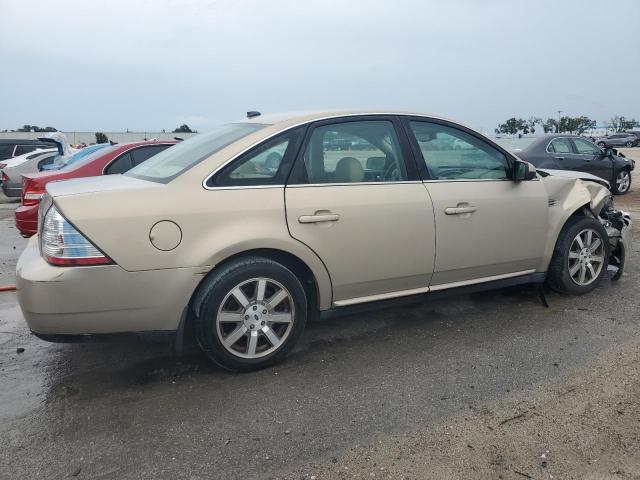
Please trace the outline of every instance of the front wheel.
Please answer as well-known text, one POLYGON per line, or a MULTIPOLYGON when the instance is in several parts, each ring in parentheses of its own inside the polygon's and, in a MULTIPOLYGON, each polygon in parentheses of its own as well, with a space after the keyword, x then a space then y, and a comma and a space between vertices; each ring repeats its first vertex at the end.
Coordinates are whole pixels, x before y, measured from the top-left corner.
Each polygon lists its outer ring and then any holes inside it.
POLYGON ((559 292, 577 295, 582 295, 591 291, 598 285, 607 269, 610 252, 607 232, 599 221, 591 217, 578 216, 569 219, 560 233, 547 274, 547 282, 552 289, 559 292))
POLYGON ((194 315, 198 340, 203 351, 216 363, 224 368, 235 371, 249 371, 267 367, 282 359, 292 349, 305 327, 307 315, 307 298, 301 282, 289 269, 270 259, 259 257, 250 257, 231 262, 206 280, 204 298, 194 315))
POLYGON ((598 142, 598 145, 603 148, 606 146, 605 142, 598 142))
POLYGON ((613 192, 618 195, 626 194, 629 190, 631 185, 631 175, 629 169, 623 169, 617 174, 613 187, 613 192))

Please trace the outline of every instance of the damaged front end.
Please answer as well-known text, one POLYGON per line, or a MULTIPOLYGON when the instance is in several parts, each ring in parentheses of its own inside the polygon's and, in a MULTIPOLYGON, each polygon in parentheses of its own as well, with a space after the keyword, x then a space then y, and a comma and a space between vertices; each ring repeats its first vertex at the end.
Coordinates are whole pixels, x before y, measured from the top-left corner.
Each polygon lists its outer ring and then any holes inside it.
POLYGON ((603 204, 598 214, 598 218, 603 225, 607 232, 610 245, 610 251, 609 268, 615 270, 611 280, 618 280, 623 274, 627 253, 631 251, 632 235, 631 218, 629 213, 614 208, 613 199, 610 195, 603 204))

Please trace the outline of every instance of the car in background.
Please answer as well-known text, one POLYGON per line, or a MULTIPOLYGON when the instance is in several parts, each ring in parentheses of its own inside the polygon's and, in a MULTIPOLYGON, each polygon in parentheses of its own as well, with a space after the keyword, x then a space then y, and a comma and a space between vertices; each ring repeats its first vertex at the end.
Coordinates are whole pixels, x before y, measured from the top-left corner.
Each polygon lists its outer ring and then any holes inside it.
POLYGON ((102 143, 88 146, 75 151, 69 155, 58 155, 52 163, 43 166, 43 168, 37 171, 46 170, 59 170, 70 164, 79 160, 101 149, 113 145, 110 143, 102 143))
POLYGON ((38 148, 43 149, 51 148, 51 145, 45 142, 38 140, 10 139, 0 139, 0 161, 29 153, 38 148))
MULTIPOLYGON (((148 141, 117 144, 99 144, 103 147, 74 161, 75 154, 67 164, 58 169, 23 175, 21 205, 14 212, 16 227, 24 237, 33 236, 37 231, 38 207, 46 186, 50 182, 78 178, 104 175, 121 174, 142 163, 149 158, 174 145, 176 141, 148 141)), ((76 155, 81 153, 86 149, 82 149, 76 155)))
POLYGON ((636 145, 640 144, 640 131, 636 130, 630 130, 632 131, 628 131, 624 132, 624 133, 635 136, 638 141, 638 142, 636 145))
POLYGON ((22 186, 22 175, 25 173, 31 173, 41 171, 45 165, 53 163, 54 159, 58 154, 57 149, 53 149, 43 150, 37 149, 32 152, 18 157, 14 157, 0 162, 0 180, 4 194, 8 197, 20 197, 22 186))
MULTIPOLYGON (((18 301, 31 332, 45 340, 65 342, 146 334, 171 336, 180 345, 185 332, 195 334, 200 347, 214 362, 234 371, 256 370, 280 361, 294 347, 309 319, 322 318, 385 301, 422 301, 446 291, 465 292, 544 282, 557 291, 580 296, 593 290, 605 276, 610 262, 621 276, 626 252, 631 252, 631 218, 615 208, 608 188, 573 177, 537 175, 536 169, 477 132, 453 122, 420 114, 381 113, 377 110, 262 116, 251 111, 248 119, 224 125, 167 150, 122 175, 87 178, 48 183, 40 208, 40 233, 29 241, 16 266, 18 301), (338 139, 362 145, 358 150, 339 151, 332 140, 338 139)), ((599 298, 621 295, 606 288, 599 298)))
POLYGON ((564 170, 584 172, 597 176, 607 181, 611 186, 611 190, 616 194, 624 194, 629 191, 631 184, 631 172, 635 167, 635 162, 613 149, 609 148, 605 150, 585 138, 576 135, 562 134, 547 134, 540 137, 523 139, 522 143, 515 139, 498 139, 497 142, 513 152, 520 158, 541 169, 564 170))
POLYGON ((639 143, 639 139, 636 135, 628 133, 618 133, 610 135, 596 138, 595 141, 596 144, 603 148, 610 147, 631 147, 635 146, 639 143))

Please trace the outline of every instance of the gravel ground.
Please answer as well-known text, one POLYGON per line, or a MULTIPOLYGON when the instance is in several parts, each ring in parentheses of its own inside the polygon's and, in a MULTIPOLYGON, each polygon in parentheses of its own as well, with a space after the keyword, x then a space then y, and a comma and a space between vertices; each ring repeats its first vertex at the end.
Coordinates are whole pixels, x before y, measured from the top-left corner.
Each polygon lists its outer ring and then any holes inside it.
MULTIPOLYGON (((531 289, 517 288, 432 302, 419 306, 381 310, 310 325, 293 355, 282 365, 256 373, 233 375, 214 368, 194 349, 181 358, 170 357, 165 346, 139 343, 58 345, 45 343, 29 335, 12 292, 0 295, 0 478, 202 479, 221 478, 335 479, 340 478, 508 478, 640 478, 640 341, 638 241, 626 274, 619 283, 603 282, 594 293, 580 298, 550 295, 551 308, 544 309, 531 289)), ((12 219, 0 208, 1 241, 2 281, 9 280, 4 270, 14 264, 23 240, 8 228, 12 219)), ((636 239, 640 224, 640 177, 635 171, 633 192, 615 200, 634 216, 636 239)))

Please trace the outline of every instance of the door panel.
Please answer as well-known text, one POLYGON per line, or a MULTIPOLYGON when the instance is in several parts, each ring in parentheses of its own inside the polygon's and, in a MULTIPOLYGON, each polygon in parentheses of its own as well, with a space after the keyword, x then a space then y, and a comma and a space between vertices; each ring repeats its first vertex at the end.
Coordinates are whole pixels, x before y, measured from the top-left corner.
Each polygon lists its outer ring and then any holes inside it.
POLYGON ((426 186, 433 201, 437 234, 437 250, 434 275, 431 284, 432 288, 444 284, 518 272, 535 269, 539 264, 544 252, 548 210, 547 196, 541 180, 517 182, 506 181, 479 181, 427 182, 426 186), (468 208, 458 213, 449 213, 445 210, 459 206, 468 208))
POLYGON ((434 266, 435 246, 435 234, 432 204, 424 185, 420 182, 400 183, 364 183, 349 185, 301 185, 287 186, 285 193, 287 222, 291 235, 313 249, 327 266, 332 282, 333 302, 412 289, 426 290, 434 266))

